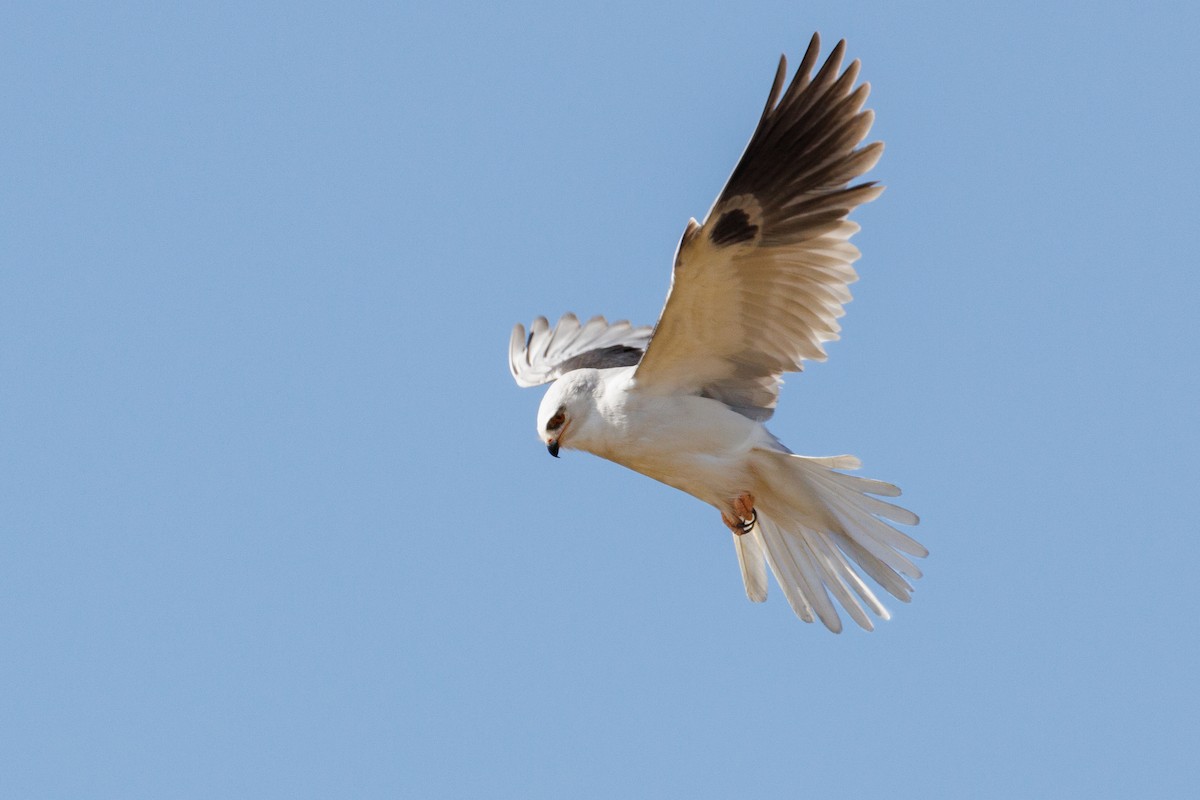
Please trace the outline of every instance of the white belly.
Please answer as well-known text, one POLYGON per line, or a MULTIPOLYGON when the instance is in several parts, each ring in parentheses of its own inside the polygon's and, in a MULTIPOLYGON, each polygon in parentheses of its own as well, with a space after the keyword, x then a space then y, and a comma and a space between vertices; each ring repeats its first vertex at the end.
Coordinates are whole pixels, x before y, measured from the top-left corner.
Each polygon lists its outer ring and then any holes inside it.
POLYGON ((603 434, 577 446, 690 494, 724 511, 729 508, 732 498, 753 489, 755 481, 750 469, 750 451, 755 448, 773 448, 774 440, 762 425, 734 412, 718 401, 694 396, 652 396, 634 392, 616 392, 604 398, 599 407, 604 419, 603 434))

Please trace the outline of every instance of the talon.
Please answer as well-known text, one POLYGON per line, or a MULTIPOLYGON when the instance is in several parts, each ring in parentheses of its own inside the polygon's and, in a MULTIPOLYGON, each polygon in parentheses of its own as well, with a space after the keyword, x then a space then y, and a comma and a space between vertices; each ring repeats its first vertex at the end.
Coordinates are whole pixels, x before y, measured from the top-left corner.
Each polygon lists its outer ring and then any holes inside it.
POLYGON ((736 498, 733 503, 734 510, 738 517, 744 520, 750 518, 755 512, 754 508, 755 502, 753 495, 746 493, 736 498))
POLYGON ((731 517, 722 511, 722 519, 725 525, 736 535, 744 535, 751 532, 757 523, 757 512, 754 506, 754 496, 748 493, 744 493, 733 500, 733 509, 737 517, 731 517))
POLYGON ((749 533, 754 527, 757 522, 757 512, 754 506, 755 502, 753 495, 747 492, 734 499, 733 504, 734 510, 740 519, 739 526, 741 534, 749 533))

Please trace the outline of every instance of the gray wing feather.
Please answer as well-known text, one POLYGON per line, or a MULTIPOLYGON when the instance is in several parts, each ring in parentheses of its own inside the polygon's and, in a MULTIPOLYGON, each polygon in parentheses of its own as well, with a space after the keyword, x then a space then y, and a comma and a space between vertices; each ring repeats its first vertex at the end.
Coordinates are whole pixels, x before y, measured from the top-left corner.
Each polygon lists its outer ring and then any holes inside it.
POLYGON ((545 384, 572 370, 584 368, 600 369, 638 364, 653 330, 648 326, 633 326, 627 321, 608 323, 604 317, 598 315, 582 325, 574 314, 567 313, 552 329, 546 317, 537 317, 531 325, 527 336, 525 326, 518 324, 514 327, 510 341, 509 354, 510 371, 519 386, 530 387, 545 384))

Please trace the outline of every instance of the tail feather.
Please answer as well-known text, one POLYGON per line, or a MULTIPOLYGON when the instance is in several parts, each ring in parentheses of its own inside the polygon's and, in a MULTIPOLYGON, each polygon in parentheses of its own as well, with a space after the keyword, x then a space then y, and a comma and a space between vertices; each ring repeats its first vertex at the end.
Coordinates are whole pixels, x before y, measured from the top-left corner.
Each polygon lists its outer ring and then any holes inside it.
MULTIPOLYGON (((825 549, 821 546, 823 537, 819 532, 801 529, 800 535, 788 537, 788 542, 800 563, 807 563, 816 569, 809 570, 818 591, 822 590, 828 600, 829 593, 846 609, 856 623, 869 630, 873 627, 859 604, 851 596, 833 564, 825 555, 825 549)), ((835 606, 830 602, 829 607, 833 623, 822 615, 822 620, 830 630, 840 633, 842 626, 835 606)))
POLYGON ((784 541, 787 549, 799 571, 804 576, 805 582, 804 588, 818 616, 828 629, 835 632, 840 632, 842 628, 840 617, 830 595, 829 576, 822 574, 822 564, 813 551, 805 531, 801 530, 800 535, 785 536, 784 541))
POLYGON ((913 589, 903 576, 893 570, 852 539, 840 532, 836 532, 833 537, 839 546, 864 572, 893 596, 905 603, 910 602, 913 589))
POLYGON ((819 601, 813 588, 809 586, 806 578, 788 549, 784 536, 772 520, 760 511, 758 523, 761 529, 768 563, 795 614, 806 622, 814 622, 814 607, 819 601))
POLYGON ((836 519, 835 530, 852 538, 890 568, 899 573, 913 579, 922 577, 922 571, 903 554, 909 542, 924 550, 919 544, 885 523, 855 508, 840 498, 825 496, 824 500, 836 519))
MULTIPOLYGON (((830 480, 860 493, 867 493, 879 496, 897 497, 902 494, 900 488, 891 483, 838 472, 831 471, 825 474, 830 480)), ((825 459, 815 459, 808 457, 803 457, 807 460, 820 463, 824 466, 830 466, 823 463, 825 459)), ((849 467, 834 467, 834 469, 845 469, 849 467)))
POLYGON ((892 527, 869 516, 874 515, 906 525, 914 526, 920 523, 918 516, 907 509, 868 495, 877 493, 869 485, 881 485, 895 491, 890 496, 899 496, 900 490, 893 485, 827 470, 808 470, 808 478, 828 489, 834 496, 842 501, 839 505, 850 510, 851 515, 863 517, 871 524, 873 529, 882 535, 886 544, 914 556, 927 557, 928 550, 911 538, 892 527), (842 479, 861 481, 863 485, 851 484, 842 479))
MULTIPOLYGON (((854 569, 844 553, 839 550, 830 538, 818 535, 815 540, 822 550, 822 556, 845 587, 852 590, 870 609, 875 615, 885 620, 890 619, 890 614, 854 569)), ((868 630, 873 630, 873 622, 859 609, 861 615, 855 617, 857 623, 868 630)), ((848 604, 843 603, 853 615, 857 607, 857 601, 848 604)))
MULTIPOLYGON (((864 509, 877 516, 902 524, 912 526, 919 524, 919 519, 917 515, 909 510, 894 504, 883 501, 860 492, 856 499, 864 509)), ((835 484, 831 484, 839 491, 848 491, 835 484)))
POLYGON ((924 558, 929 552, 919 543, 887 524, 854 507, 854 501, 825 494, 821 499, 836 519, 835 529, 857 541, 869 552, 893 570, 916 580, 921 575, 920 568, 904 555, 910 548, 918 549, 917 557, 924 558))
POLYGON ((747 596, 753 602, 763 603, 767 598, 768 582, 762 541, 758 529, 745 534, 732 535, 747 596))
POLYGON ((884 482, 847 475, 833 470, 857 468, 859 461, 851 456, 815 458, 758 450, 760 458, 754 463, 761 482, 755 489, 758 524, 753 533, 734 537, 747 593, 753 601, 766 599, 764 557, 794 612, 807 623, 819 618, 831 631, 839 632, 842 626, 834 599, 862 629, 872 630, 874 626, 867 610, 883 620, 891 615, 855 569, 855 565, 897 599, 908 603, 913 589, 904 578, 918 579, 922 572, 906 556, 925 557, 927 549, 883 520, 915 525, 919 519, 908 510, 868 495, 898 497, 899 488, 884 482))

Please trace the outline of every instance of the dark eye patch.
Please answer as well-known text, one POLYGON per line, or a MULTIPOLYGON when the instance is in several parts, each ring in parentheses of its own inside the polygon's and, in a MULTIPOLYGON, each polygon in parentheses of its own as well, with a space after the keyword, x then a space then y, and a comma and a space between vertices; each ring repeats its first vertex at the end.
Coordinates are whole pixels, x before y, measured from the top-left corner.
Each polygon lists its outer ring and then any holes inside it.
POLYGON ((549 431, 553 430, 562 426, 565 420, 565 409, 561 406, 546 424, 546 430, 549 431))

